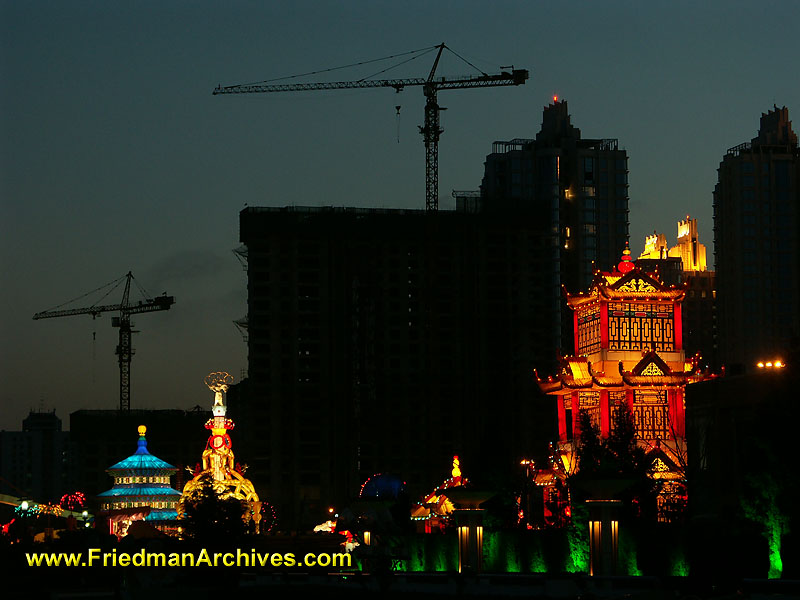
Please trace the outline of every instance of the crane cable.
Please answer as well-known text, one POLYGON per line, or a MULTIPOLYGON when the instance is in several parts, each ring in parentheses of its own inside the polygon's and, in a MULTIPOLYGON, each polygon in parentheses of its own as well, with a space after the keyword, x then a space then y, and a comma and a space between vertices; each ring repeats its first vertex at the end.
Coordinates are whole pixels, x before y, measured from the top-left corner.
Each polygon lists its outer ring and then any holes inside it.
POLYGON ((114 285, 101 299, 93 303, 92 306, 96 305, 101 300, 107 296, 112 291, 121 284, 122 280, 127 276, 125 275, 86 293, 80 296, 53 307, 42 312, 50 312, 82 299, 108 287, 114 285))
POLYGON ((256 85, 291 79, 328 72, 363 65, 417 53, 430 51, 439 46, 431 46, 433 47, 419 49, 380 58, 363 61, 341 66, 294 75, 281 77, 244 84, 239 85, 256 85))

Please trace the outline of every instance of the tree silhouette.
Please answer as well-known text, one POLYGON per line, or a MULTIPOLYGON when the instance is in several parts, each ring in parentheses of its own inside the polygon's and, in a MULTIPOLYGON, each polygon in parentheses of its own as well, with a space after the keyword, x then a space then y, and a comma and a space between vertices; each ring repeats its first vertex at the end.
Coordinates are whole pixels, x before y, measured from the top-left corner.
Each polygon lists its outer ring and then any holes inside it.
POLYGON ((237 540, 246 533, 246 525, 243 519, 243 515, 248 508, 246 502, 233 497, 221 498, 215 489, 211 475, 204 475, 200 480, 200 485, 192 490, 184 500, 183 508, 184 512, 182 523, 186 537, 206 544, 220 543, 237 540))
POLYGON ((598 426, 593 423, 589 414, 584 409, 579 412, 579 433, 576 451, 578 462, 578 471, 567 479, 573 494, 580 497, 601 481, 616 480, 627 483, 618 496, 636 515, 646 518, 655 517, 656 499, 659 490, 660 482, 651 478, 652 465, 646 454, 646 450, 638 445, 636 437, 636 430, 632 415, 627 405, 621 405, 616 410, 614 416, 614 430, 608 438, 602 439, 598 426))

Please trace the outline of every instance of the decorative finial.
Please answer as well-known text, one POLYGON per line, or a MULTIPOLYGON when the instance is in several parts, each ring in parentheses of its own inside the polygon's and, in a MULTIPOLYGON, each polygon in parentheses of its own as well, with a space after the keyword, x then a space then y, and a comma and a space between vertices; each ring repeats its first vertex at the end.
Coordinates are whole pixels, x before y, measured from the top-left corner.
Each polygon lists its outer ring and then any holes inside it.
POLYGON ((635 266, 632 257, 631 259, 631 254, 628 241, 626 241, 625 248, 622 255, 620 263, 618 265, 618 271, 623 274, 627 273, 634 269, 635 266))
POLYGON ((453 479, 460 478, 461 474, 459 457, 457 455, 453 457, 453 467, 451 472, 453 479))
MULTIPOLYGON (((227 392, 229 385, 233 383, 233 376, 226 372, 213 372, 205 377, 204 381, 208 388, 215 393, 215 398, 213 407, 224 407, 223 398, 223 393, 227 392)), ((225 415, 224 411, 220 414, 225 415)))
POLYGON ((142 425, 138 426, 138 433, 140 437, 140 438, 144 438, 147 429, 145 425, 142 425))

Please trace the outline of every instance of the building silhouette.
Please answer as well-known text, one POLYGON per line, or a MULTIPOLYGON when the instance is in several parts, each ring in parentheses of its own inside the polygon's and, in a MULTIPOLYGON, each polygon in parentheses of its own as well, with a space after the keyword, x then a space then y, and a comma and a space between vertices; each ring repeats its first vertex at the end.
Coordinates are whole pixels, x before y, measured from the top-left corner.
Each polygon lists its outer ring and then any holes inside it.
POLYGON ((761 115, 759 133, 752 140, 729 149, 720 164, 714 194, 714 218, 718 319, 720 358, 727 367, 753 369, 759 360, 785 360, 800 336, 800 259, 800 153, 797 135, 793 132, 787 108, 775 108, 761 115))
POLYGON ((542 346, 571 351, 572 316, 566 308, 561 291, 562 287, 573 290, 588 288, 597 269, 608 270, 614 266, 628 239, 628 175, 627 154, 616 139, 583 139, 579 128, 572 125, 566 100, 555 100, 543 109, 542 126, 535 138, 495 142, 485 164, 485 172, 481 185, 481 206, 484 211, 524 213, 537 221, 543 266, 547 269, 542 275, 549 285, 551 306, 540 316, 549 323, 561 322, 561 329, 542 346))
POLYGON ((486 163, 481 192, 458 195, 456 211, 393 210, 326 207, 247 208, 240 213, 240 255, 247 258, 249 378, 229 391, 229 405, 248 425, 237 438, 251 469, 248 474, 268 501, 278 506, 278 518, 288 528, 319 520, 331 505, 341 507, 372 474, 390 472, 402 476, 412 499, 429 492, 456 453, 471 481, 490 483, 501 476, 498 464, 513 465, 537 450, 545 453, 554 407, 531 401, 539 392, 532 369, 552 370, 558 349, 572 350, 571 315, 567 321, 569 336, 562 336, 565 307, 561 285, 589 284, 597 261, 608 262, 621 253, 627 234, 627 156, 614 140, 581 140, 579 131, 570 125, 565 101, 547 106, 538 139, 495 143, 486 163))
POLYGON ((26 496, 39 502, 47 502, 58 501, 63 493, 68 492, 69 478, 69 460, 70 454, 69 433, 62 431, 62 420, 52 411, 31 411, 22 423, 22 431, 0 431, 0 493, 16 496, 26 496))

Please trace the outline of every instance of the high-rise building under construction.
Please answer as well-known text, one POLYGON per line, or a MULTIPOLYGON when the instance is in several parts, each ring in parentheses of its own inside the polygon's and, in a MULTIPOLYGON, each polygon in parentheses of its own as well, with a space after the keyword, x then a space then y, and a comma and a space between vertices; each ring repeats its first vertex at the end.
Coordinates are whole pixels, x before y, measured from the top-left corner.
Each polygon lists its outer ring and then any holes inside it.
POLYGON ((536 139, 495 143, 487 161, 480 195, 458 200, 455 212, 322 207, 247 208, 240 213, 240 236, 247 254, 249 379, 230 394, 231 411, 248 424, 239 438, 250 463, 249 476, 285 517, 287 526, 318 521, 329 506, 341 507, 373 473, 394 472, 403 478, 412 497, 438 483, 457 453, 466 476, 486 485, 533 452, 545 450, 556 416, 533 414, 534 396, 539 393, 532 371, 552 372, 557 349, 571 353, 571 321, 562 325, 562 283, 572 292, 587 288, 594 267, 608 268, 617 261, 627 237, 627 157, 614 140, 581 140, 579 131, 570 125, 565 101, 545 107, 543 127, 536 139))

